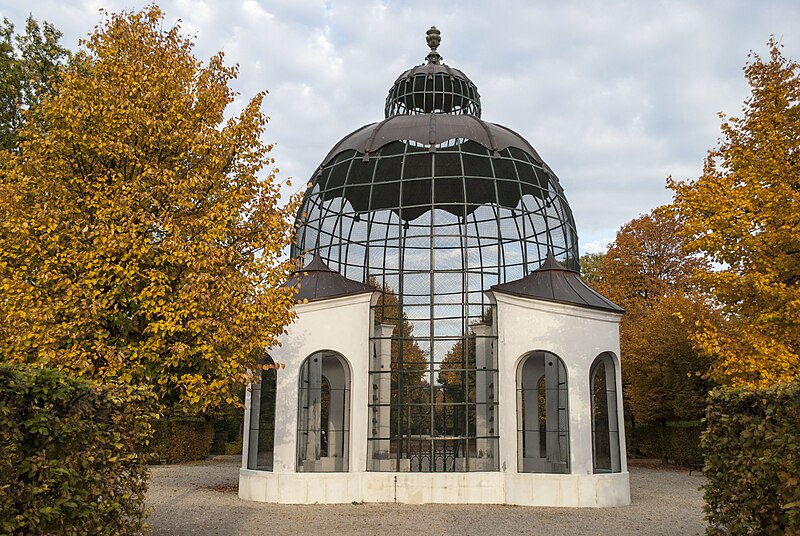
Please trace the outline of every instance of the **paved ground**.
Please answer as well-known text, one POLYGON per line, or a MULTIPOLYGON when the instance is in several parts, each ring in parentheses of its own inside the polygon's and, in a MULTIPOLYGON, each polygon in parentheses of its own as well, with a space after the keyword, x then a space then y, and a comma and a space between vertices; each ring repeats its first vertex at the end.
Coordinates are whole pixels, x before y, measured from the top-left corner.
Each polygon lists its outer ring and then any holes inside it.
POLYGON ((378 535, 382 536, 535 534, 540 535, 701 535, 705 528, 702 511, 702 492, 698 489, 706 480, 697 474, 688 475, 688 470, 638 464, 630 469, 632 504, 626 507, 599 509, 581 509, 480 505, 414 505, 378 504, 289 506, 241 501, 237 496, 239 457, 220 456, 204 462, 177 466, 157 466, 152 468, 152 480, 148 497, 155 509, 149 520, 153 535, 285 535, 378 535))

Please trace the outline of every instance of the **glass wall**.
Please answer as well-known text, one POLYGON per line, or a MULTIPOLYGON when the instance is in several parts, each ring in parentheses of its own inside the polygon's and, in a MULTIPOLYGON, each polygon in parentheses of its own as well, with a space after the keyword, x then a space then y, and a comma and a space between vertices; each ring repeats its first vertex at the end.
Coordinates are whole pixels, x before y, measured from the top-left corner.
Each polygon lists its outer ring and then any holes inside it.
POLYGON ((495 386, 497 382, 495 339, 491 333, 492 306, 484 292, 495 284, 519 279, 539 267, 549 249, 563 262, 577 268, 577 240, 572 215, 555 176, 536 158, 512 146, 494 153, 477 142, 453 139, 433 150, 410 141, 390 142, 367 156, 349 149, 330 159, 314 179, 298 215, 298 234, 291 254, 309 259, 317 252, 332 269, 349 278, 373 284, 384 292, 373 313, 378 327, 372 346, 369 443, 371 470, 402 471, 471 471, 498 470, 495 386))

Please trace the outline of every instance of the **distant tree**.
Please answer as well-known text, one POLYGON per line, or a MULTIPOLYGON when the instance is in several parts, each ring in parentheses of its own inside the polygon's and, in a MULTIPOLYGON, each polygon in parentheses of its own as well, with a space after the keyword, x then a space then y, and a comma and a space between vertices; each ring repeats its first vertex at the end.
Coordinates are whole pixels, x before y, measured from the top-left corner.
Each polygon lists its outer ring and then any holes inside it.
POLYGON ((466 339, 462 338, 455 342, 442 359, 437 377, 438 382, 441 386, 441 400, 450 404, 456 403, 456 406, 440 404, 435 408, 438 427, 443 430, 447 430, 453 435, 467 434, 465 416, 470 426, 474 426, 476 414, 473 408, 476 397, 476 336, 468 335, 466 339), (464 405, 472 402, 472 406, 464 405))
MULTIPOLYGON (((402 354, 404 377, 406 382, 417 383, 423 381, 423 376, 428 370, 428 361, 424 351, 414 338, 413 329, 413 324, 409 321, 406 313, 400 310, 397 293, 384 283, 375 306, 375 322, 396 326, 392 332, 391 355, 391 365, 393 372, 399 368, 400 348, 402 348, 402 354)), ((373 277, 369 281, 375 287, 379 286, 377 280, 373 277)))
POLYGON ((607 251, 592 268, 593 287, 627 310, 620 324, 620 334, 625 397, 633 416, 639 421, 666 423, 671 420, 692 420, 701 418, 709 385, 705 377, 710 363, 694 347, 691 337, 697 323, 714 315, 707 301, 694 285, 695 273, 707 270, 709 266, 701 257, 686 254, 682 248, 682 238, 677 232, 679 225, 674 213, 667 207, 659 207, 650 213, 639 217, 624 225, 607 251))
POLYGON ((376 323, 386 324, 394 327, 391 337, 391 416, 391 434, 395 436, 407 433, 409 429, 415 434, 429 426, 429 419, 419 412, 413 412, 414 406, 405 406, 401 413, 399 404, 428 404, 430 399, 429 363, 425 352, 414 337, 413 326, 406 313, 401 311, 397 293, 386 284, 379 285, 376 278, 371 277, 369 281, 374 287, 380 287, 381 292, 374 308, 374 319, 376 323), (402 368, 399 366, 402 357, 402 368))
POLYGON ((588 284, 593 287, 601 286, 602 282, 601 280, 602 274, 600 270, 604 260, 605 254, 603 253, 586 253, 580 257, 579 262, 581 269, 581 278, 588 284))
POLYGON ((714 384, 706 377, 711 364, 708 357, 697 349, 691 338, 696 324, 712 314, 702 299, 679 294, 673 294, 665 297, 624 323, 622 329, 622 351, 629 403, 636 419, 641 422, 696 421, 701 419, 704 414, 706 396, 714 384))
POLYGON ((650 213, 631 220, 621 228, 594 273, 598 288, 611 299, 634 315, 639 309, 649 307, 664 297, 674 294, 688 295, 695 291, 694 274, 708 270, 708 263, 701 257, 686 254, 683 250, 683 238, 677 233, 679 222, 669 207, 659 207, 650 213))
POLYGON ((710 375, 719 382, 763 386, 796 378, 800 375, 800 178, 800 65, 782 56, 779 44, 772 37, 768 42, 769 58, 763 59, 752 51, 744 71, 752 92, 744 104, 743 118, 723 118, 721 139, 717 147, 709 151, 702 176, 695 181, 668 181, 675 194, 675 205, 689 250, 707 256, 718 268, 701 274, 698 281, 723 308, 725 322, 717 324, 707 323, 695 334, 695 340, 715 361, 710 375))
POLYGON ((281 257, 291 238, 295 201, 282 205, 274 169, 261 176, 260 171, 273 163, 262 137, 267 119, 261 110, 264 93, 257 94, 238 115, 226 120, 226 108, 236 95, 228 85, 238 70, 224 65, 221 52, 204 65, 192 55, 193 42, 181 35, 179 26, 163 30, 163 16, 153 4, 142 11, 109 15, 84 44, 88 51, 65 72, 57 93, 40 102, 21 130, 19 154, 3 153, 0 165, 0 354, 14 362, 36 362, 64 369, 79 376, 151 386, 162 402, 178 411, 200 411, 237 399, 237 386, 248 381, 266 347, 272 346, 294 316, 289 290, 280 288, 290 269, 281 257))
POLYGON ((65 67, 71 57, 70 52, 58 43, 62 35, 51 23, 43 22, 41 26, 30 16, 27 20, 24 34, 15 34, 13 24, 5 17, 0 28, 0 149, 13 150, 18 149, 18 134, 23 124, 26 111, 33 109, 44 97, 53 94, 65 67))

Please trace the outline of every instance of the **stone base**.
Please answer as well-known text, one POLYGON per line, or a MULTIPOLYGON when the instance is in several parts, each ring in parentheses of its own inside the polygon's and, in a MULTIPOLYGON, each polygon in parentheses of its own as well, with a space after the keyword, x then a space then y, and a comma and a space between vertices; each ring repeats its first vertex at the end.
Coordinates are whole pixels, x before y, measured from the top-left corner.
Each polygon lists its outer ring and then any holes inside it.
POLYGON ((291 504, 329 504, 359 502, 396 502, 410 504, 439 503, 506 504, 534 506, 586 507, 624 506, 630 504, 629 473, 581 475, 528 474, 492 472, 446 473, 402 473, 380 472, 332 473, 277 473, 240 469, 239 497, 245 500, 291 504))

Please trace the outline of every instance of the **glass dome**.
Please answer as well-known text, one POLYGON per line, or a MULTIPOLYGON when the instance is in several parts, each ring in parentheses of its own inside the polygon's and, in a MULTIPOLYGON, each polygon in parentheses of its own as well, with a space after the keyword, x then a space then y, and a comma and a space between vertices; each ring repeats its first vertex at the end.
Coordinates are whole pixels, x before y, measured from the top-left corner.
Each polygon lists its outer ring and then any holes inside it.
POLYGON ((462 72, 442 64, 438 53, 439 33, 433 27, 428 33, 427 63, 403 73, 389 91, 383 121, 362 127, 341 140, 324 159, 310 182, 297 217, 297 237, 291 255, 311 260, 316 255, 347 278, 375 285, 385 293, 375 308, 375 321, 391 327, 391 370, 370 370, 376 377, 391 375, 391 401, 374 399, 374 412, 387 405, 391 411, 373 419, 372 470, 496 470, 496 432, 490 421, 492 405, 487 389, 496 383, 496 366, 476 364, 475 351, 486 331, 475 326, 491 324, 491 306, 484 292, 494 285, 519 279, 538 268, 550 252, 565 266, 578 270, 578 243, 572 214, 557 177, 527 141, 509 128, 480 120, 481 106, 477 88, 462 72))

